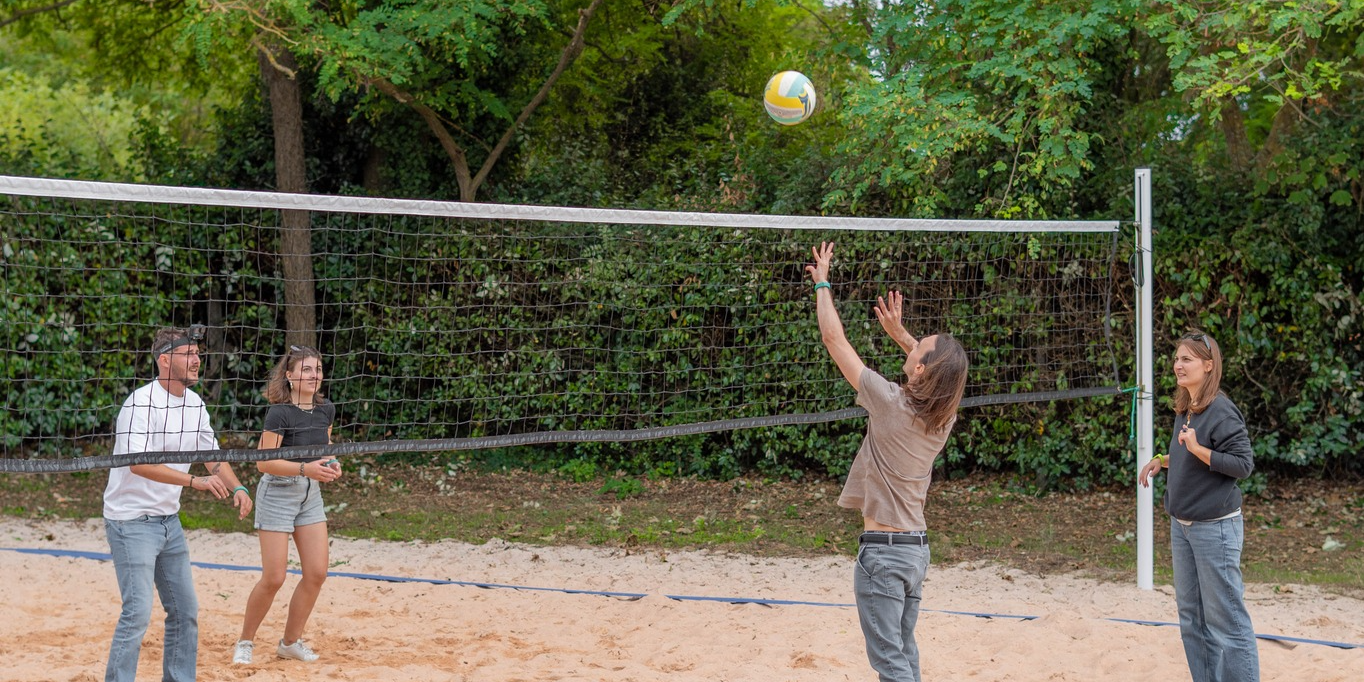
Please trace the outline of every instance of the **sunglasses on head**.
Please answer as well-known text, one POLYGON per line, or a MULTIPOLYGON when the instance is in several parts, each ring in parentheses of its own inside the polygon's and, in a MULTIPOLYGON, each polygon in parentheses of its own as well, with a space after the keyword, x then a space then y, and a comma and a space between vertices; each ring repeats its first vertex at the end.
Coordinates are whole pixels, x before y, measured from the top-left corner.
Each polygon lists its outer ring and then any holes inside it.
POLYGON ((291 358, 296 355, 311 357, 318 355, 318 351, 308 346, 290 345, 286 354, 285 358, 291 358))
POLYGON ((1211 353, 1211 346, 1208 337, 1204 334, 1189 334, 1184 337, 1189 340, 1201 341, 1207 350, 1211 353))

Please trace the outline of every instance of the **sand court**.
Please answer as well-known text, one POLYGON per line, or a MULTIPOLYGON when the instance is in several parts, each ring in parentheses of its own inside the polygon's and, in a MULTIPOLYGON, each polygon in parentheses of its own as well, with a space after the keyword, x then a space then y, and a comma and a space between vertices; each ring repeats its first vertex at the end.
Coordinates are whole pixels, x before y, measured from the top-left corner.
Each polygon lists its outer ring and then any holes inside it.
MULTIPOLYGON (((247 596, 259 573, 197 567, 194 574, 200 603, 199 680, 292 680, 872 680, 854 610, 851 605, 851 557, 771 558, 701 551, 671 552, 532 546, 494 540, 486 544, 381 542, 333 538, 331 557, 337 572, 546 588, 530 590, 330 577, 305 635, 322 660, 310 665, 273 656, 296 577, 292 575, 260 630, 255 665, 240 667, 229 663, 247 596), (810 604, 770 605, 718 601, 709 598, 783 600, 810 604), (645 596, 604 596, 563 590, 625 593, 645 596)), ((1033 576, 995 565, 932 566, 925 585, 925 610, 917 629, 925 680, 1188 680, 1177 628, 1115 622, 1119 619, 1173 622, 1176 618, 1172 587, 1143 592, 1130 584, 1107 583, 1071 576, 1033 576), (982 618, 962 613, 986 613, 1036 618, 982 618)), ((100 680, 120 605, 111 562, 0 550, 2 679, 16 682, 100 680)), ((1313 587, 1254 585, 1246 597, 1258 633, 1364 645, 1364 601, 1327 593, 1313 587)), ((1259 640, 1263 680, 1355 681, 1364 667, 1364 650, 1259 640)), ((101 521, 29 521, 0 519, 0 547, 108 552, 101 521)), ((190 551, 195 562, 256 566, 260 558, 253 534, 189 531, 190 551)), ((139 678, 159 679, 162 612, 157 608, 144 647, 139 678)))

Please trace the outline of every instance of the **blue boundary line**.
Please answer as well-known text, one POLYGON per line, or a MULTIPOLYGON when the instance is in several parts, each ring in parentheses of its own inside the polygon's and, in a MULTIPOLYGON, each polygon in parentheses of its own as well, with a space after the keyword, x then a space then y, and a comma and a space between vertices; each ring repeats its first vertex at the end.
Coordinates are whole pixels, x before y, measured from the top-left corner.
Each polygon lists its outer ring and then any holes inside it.
MULTIPOLYGON (((329 571, 327 576, 396 583, 416 583, 473 587, 484 589, 508 589, 520 591, 554 592, 568 594, 602 596, 633 601, 649 596, 645 593, 619 592, 526 586, 492 583, 329 571)), ((681 595, 664 594, 666 598, 679 601, 711 602, 733 604, 751 604, 765 606, 807 606, 855 608, 855 604, 772 599, 681 595)), ((1 551, 10 551, 23 554, 111 561, 110 553, 69 550, 0 547, 1 551)), ((1269 641, 1313 644, 1342 649, 1364 649, 1364 644, 1357 644, 1256 633, 1257 638, 1269 641)), ((922 609, 922 611, 991 619, 1036 620, 1040 616, 999 614, 946 610, 922 609)), ((207 569, 245 572, 263 570, 259 567, 201 562, 194 561, 191 566, 207 569)), ((1179 626, 1171 622, 1116 618, 1102 618, 1112 622, 1150 626, 1179 626)), ((288 573, 297 575, 301 573, 299 569, 289 569, 288 573)))

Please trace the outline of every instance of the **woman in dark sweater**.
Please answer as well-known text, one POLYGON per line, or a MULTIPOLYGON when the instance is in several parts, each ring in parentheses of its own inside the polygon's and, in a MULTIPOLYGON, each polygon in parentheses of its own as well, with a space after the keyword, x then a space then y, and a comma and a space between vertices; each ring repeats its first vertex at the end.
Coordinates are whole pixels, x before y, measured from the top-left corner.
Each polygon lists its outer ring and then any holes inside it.
MULTIPOLYGON (((257 492, 255 521, 262 553, 262 576, 248 598, 242 631, 234 650, 234 664, 250 664, 253 658, 254 636, 285 580, 291 535, 298 552, 302 577, 291 598, 283 637, 275 650, 279 657, 311 662, 319 656, 300 638, 327 575, 329 560, 328 530, 319 484, 332 481, 341 476, 341 467, 335 459, 291 458, 259 461, 256 468, 263 473, 257 492)), ((258 448, 264 450, 282 447, 329 444, 336 407, 320 393, 323 376, 320 353, 309 346, 291 346, 290 351, 279 361, 264 392, 270 404, 258 448)))
POLYGON ((1252 623, 1244 602, 1240 560, 1244 538, 1241 492, 1236 482, 1252 474, 1253 454, 1243 415, 1220 389, 1222 358, 1218 344, 1207 334, 1195 331, 1179 339, 1173 367, 1178 387, 1175 398, 1176 419, 1167 455, 1154 457, 1140 472, 1139 483, 1146 487, 1157 472, 1169 468, 1164 506, 1171 518, 1171 541, 1174 581, 1182 639, 1193 682, 1253 682, 1259 680, 1258 652, 1252 623))

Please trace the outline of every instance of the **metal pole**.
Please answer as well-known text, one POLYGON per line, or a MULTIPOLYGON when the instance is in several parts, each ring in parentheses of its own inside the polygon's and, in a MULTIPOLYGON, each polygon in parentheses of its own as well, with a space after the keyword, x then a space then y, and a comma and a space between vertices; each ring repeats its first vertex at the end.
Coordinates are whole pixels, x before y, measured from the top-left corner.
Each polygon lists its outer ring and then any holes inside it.
MULTIPOLYGON (((1136 437, 1137 441, 1136 464, 1138 473, 1154 456, 1154 427, 1153 422, 1154 400, 1153 353, 1153 266, 1151 192, 1150 168, 1142 168, 1135 171, 1135 203, 1137 228, 1136 239, 1137 271, 1136 352, 1137 392, 1136 437)), ((1137 484, 1137 582, 1140 589, 1153 590, 1153 487, 1143 487, 1137 484)))

